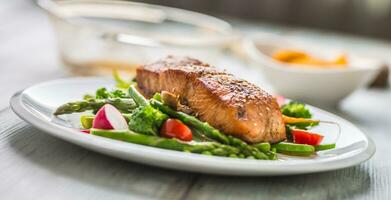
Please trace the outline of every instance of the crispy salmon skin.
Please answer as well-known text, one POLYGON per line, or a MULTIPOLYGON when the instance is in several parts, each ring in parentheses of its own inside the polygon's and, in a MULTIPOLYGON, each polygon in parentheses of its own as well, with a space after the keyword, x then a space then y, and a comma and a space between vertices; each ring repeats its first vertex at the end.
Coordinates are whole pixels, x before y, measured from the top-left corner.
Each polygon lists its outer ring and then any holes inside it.
POLYGON ((179 97, 180 103, 189 107, 200 120, 207 122, 224 133, 238 137, 250 143, 267 142, 275 143, 286 139, 285 126, 279 106, 274 98, 257 86, 223 71, 220 71, 213 67, 198 60, 186 57, 179 57, 169 56, 154 63, 142 66, 137 69, 137 74, 136 79, 138 86, 145 96, 150 97, 157 92, 167 91, 179 97))

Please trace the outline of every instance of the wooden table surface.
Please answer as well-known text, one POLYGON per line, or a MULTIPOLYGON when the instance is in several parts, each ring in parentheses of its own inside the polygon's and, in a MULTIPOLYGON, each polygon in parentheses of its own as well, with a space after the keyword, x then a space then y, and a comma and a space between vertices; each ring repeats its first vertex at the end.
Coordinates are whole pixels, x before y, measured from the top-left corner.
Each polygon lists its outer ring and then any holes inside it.
MULTIPOLYGON (((67 76, 57 59, 55 40, 47 16, 30 1, 14 0, 0 5, 0 82, 0 155, 0 199, 139 199, 301 199, 391 199, 391 90, 360 90, 344 101, 340 108, 332 111, 351 121, 369 135, 376 143, 377 151, 374 157, 367 162, 354 167, 330 172, 304 175, 279 177, 238 177, 216 176, 168 170, 120 160, 93 152, 45 134, 18 118, 9 107, 8 102, 11 95, 17 91, 42 81, 67 76)), ((370 40, 338 35, 330 33, 299 29, 285 28, 261 24, 254 24, 234 20, 233 23, 249 35, 261 31, 285 34, 292 37, 299 37, 307 40, 321 42, 384 58, 391 57, 391 45, 387 42, 370 40)), ((236 68, 241 75, 251 74, 249 69, 236 68)), ((256 77, 248 77, 255 81, 256 77)))

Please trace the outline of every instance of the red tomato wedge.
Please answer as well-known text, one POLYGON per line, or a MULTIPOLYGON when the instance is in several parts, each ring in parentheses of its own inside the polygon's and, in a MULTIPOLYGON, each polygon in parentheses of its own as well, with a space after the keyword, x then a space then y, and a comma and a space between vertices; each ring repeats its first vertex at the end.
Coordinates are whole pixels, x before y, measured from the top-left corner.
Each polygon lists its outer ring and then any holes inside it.
POLYGON ((176 138, 180 140, 187 141, 191 141, 192 139, 192 133, 189 127, 188 127, 180 121, 176 119, 173 119, 169 118, 171 119, 166 120, 161 129, 160 130, 160 135, 167 138, 176 138))
POLYGON ((308 131, 293 129, 295 130, 291 130, 291 135, 292 133, 294 143, 300 144, 315 145, 319 145, 322 141, 324 137, 324 136, 314 133, 308 132, 308 131))

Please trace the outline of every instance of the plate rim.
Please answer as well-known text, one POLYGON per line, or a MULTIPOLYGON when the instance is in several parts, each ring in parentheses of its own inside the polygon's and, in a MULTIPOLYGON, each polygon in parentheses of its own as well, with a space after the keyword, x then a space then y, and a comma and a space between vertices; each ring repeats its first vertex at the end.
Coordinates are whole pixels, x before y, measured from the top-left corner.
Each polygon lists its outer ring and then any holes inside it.
POLYGON ((334 160, 322 160, 315 163, 307 162, 308 163, 293 164, 289 161, 284 161, 283 165, 278 161, 243 160, 230 158, 214 157, 196 154, 191 154, 141 145, 119 141, 101 137, 85 134, 81 134, 77 131, 45 120, 31 112, 22 101, 22 96, 23 92, 30 88, 46 83, 61 81, 73 81, 82 78, 64 78, 36 84, 24 90, 15 93, 10 100, 10 106, 15 113, 21 118, 35 127, 51 135, 90 150, 107 155, 134 162, 170 169, 210 174, 214 174, 236 176, 272 176, 285 175, 304 174, 329 171, 352 167, 368 160, 375 154, 376 150, 375 144, 372 139, 352 123, 334 114, 312 106, 311 108, 324 112, 358 129, 368 142, 365 148, 359 152, 353 155, 334 160), (143 152, 154 154, 144 157, 139 153, 129 152, 129 150, 142 150, 143 152), (213 163, 206 164, 200 161, 210 161, 212 157, 213 163), (290 168, 290 166, 297 166, 297 168, 290 168), (117 144, 104 146, 104 144, 117 144))

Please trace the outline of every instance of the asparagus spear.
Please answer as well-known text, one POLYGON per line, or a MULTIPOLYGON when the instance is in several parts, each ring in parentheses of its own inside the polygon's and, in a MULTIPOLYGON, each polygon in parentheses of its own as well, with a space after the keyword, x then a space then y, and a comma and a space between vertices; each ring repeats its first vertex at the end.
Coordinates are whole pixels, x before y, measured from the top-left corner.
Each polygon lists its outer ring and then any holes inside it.
POLYGON ((116 82, 116 87, 122 89, 128 89, 129 86, 136 83, 134 83, 134 82, 130 80, 128 81, 123 79, 120 75, 117 70, 113 70, 112 74, 114 78, 114 79, 116 82))
POLYGON ((182 112, 179 112, 174 110, 167 106, 162 104, 162 103, 152 99, 151 101, 150 99, 150 104, 154 107, 160 110, 170 116, 176 118, 180 120, 187 125, 195 127, 197 129, 208 137, 216 140, 224 144, 229 144, 229 140, 227 136, 223 134, 219 131, 211 126, 206 122, 203 122, 199 120, 195 117, 182 112))
POLYGON ((269 151, 271 150, 271 146, 270 143, 266 142, 261 142, 263 143, 259 143, 252 145, 261 151, 269 151))
POLYGON ((113 99, 89 99, 81 101, 70 102, 63 105, 58 108, 57 109, 54 113, 54 115, 70 114, 72 113, 79 112, 83 112, 89 110, 99 110, 102 106, 106 104, 110 104, 117 108, 120 111, 124 113, 129 113, 137 107, 136 103, 131 99, 126 99, 117 98, 113 99))
MULTIPOLYGON (((182 112, 178 112, 163 104, 155 99, 147 100, 138 92, 135 86, 131 86, 129 89, 129 94, 135 101, 139 105, 147 105, 149 104, 170 116, 176 118, 180 120, 184 123, 188 125, 193 127, 203 133, 208 137, 227 145, 231 145, 240 149, 243 154, 248 157, 249 156, 255 157, 257 159, 275 159, 276 157, 273 152, 268 152, 269 156, 260 151, 255 147, 249 145, 245 142, 237 138, 231 136, 227 136, 222 133, 218 130, 213 127, 206 122, 202 122, 195 117, 182 112)), ((154 95, 155 98, 159 98, 158 95, 154 95)))
POLYGON ((135 85, 131 85, 133 86, 130 86, 128 90, 131 97, 136 103, 139 106, 144 106, 148 105, 148 100, 142 95, 138 92, 135 85))
POLYGON ((150 104, 154 107, 160 110, 170 116, 176 118, 180 120, 184 123, 188 125, 193 127, 206 135, 206 136, 224 144, 231 145, 240 149, 243 154, 248 157, 249 156, 255 157, 257 159, 277 159, 274 153, 270 151, 266 151, 267 153, 262 152, 258 149, 237 138, 231 136, 227 136, 222 133, 207 123, 199 120, 195 117, 182 112, 176 111, 158 101, 151 99, 150 104))
POLYGON ((275 159, 275 156, 269 155, 271 156, 266 155, 265 152, 262 152, 257 148, 247 144, 247 143, 239 139, 232 136, 227 136, 230 145, 234 146, 240 149, 244 155, 245 154, 248 158, 250 156, 255 158, 258 159, 268 160, 271 159, 275 159))
POLYGON ((239 151, 237 148, 225 145, 212 142, 194 143, 188 143, 182 142, 176 139, 170 139, 153 136, 144 135, 128 130, 111 130, 91 129, 91 134, 118 140, 149 146, 179 151, 211 155, 230 157, 239 153, 239 151))

